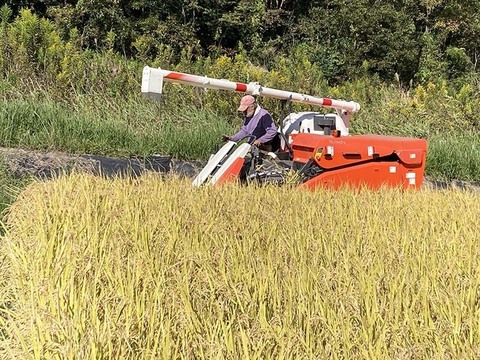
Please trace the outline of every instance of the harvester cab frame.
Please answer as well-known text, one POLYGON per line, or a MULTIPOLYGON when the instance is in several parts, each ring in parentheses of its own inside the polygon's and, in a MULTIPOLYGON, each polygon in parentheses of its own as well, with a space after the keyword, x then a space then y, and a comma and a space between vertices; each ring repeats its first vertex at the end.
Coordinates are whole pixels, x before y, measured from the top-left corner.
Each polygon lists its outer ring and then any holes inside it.
POLYGON ((357 102, 315 97, 309 95, 264 87, 254 82, 247 84, 176 72, 145 66, 142 77, 142 94, 145 98, 157 100, 161 97, 164 81, 211 89, 225 90, 280 99, 282 106, 278 138, 279 142, 277 151, 266 153, 262 152, 248 141, 233 142, 229 141, 210 157, 206 165, 193 180, 192 185, 198 187, 207 184, 219 184, 239 180, 281 184, 293 173, 300 187, 311 189, 322 187, 338 188, 342 186, 377 188, 385 186, 407 189, 419 189, 423 181, 428 146, 426 140, 422 139, 376 135, 349 135, 350 117, 361 109, 357 102), (291 111, 291 102, 297 102, 334 109, 335 112, 324 114, 313 111, 295 113, 291 111), (285 116, 285 107, 289 107, 289 114, 285 116))

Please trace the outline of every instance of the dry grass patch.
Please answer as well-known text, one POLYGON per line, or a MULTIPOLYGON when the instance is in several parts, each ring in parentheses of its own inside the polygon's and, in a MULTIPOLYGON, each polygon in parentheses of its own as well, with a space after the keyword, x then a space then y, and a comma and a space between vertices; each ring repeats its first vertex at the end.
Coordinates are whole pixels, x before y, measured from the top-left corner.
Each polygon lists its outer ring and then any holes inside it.
POLYGON ((0 346, 1 355, 6 358, 110 359, 175 358, 462 358, 480 356, 479 255, 478 247, 480 207, 477 194, 457 191, 321 191, 311 192, 288 188, 231 186, 193 189, 187 181, 148 176, 133 180, 109 180, 83 175, 73 175, 48 182, 37 182, 27 188, 12 207, 8 219, 7 235, 1 241, 2 272, 0 280, 4 319, 0 328, 6 331, 5 341, 0 346))

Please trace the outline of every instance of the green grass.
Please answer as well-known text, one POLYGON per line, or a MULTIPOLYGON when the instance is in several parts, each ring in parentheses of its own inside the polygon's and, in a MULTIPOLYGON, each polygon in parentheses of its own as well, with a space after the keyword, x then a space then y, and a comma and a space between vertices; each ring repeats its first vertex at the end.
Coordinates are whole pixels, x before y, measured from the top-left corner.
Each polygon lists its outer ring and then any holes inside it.
POLYGON ((427 175, 437 179, 451 180, 480 181, 480 134, 469 133, 463 134, 455 133, 450 135, 437 135, 432 137, 429 141, 429 148, 427 160, 427 175))
MULTIPOLYGON (((161 154, 184 160, 206 159, 219 144, 221 135, 234 133, 241 121, 233 108, 229 118, 208 108, 188 106, 188 97, 180 99, 181 92, 165 95, 161 102, 144 101, 137 94, 127 98, 114 99, 97 95, 75 95, 69 100, 57 100, 38 92, 25 96, 0 100, 0 145, 7 147, 21 147, 36 150, 56 150, 79 154, 91 154, 113 156, 142 156, 161 154)), ((361 112, 352 119, 351 134, 372 133, 427 138, 429 142, 426 171, 427 175, 436 179, 474 181, 480 180, 480 137, 474 128, 462 133, 461 127, 467 125, 458 120, 459 115, 454 111, 447 117, 441 119, 435 115, 425 117, 420 110, 395 102, 390 93, 388 100, 361 112)))
POLYGON ((140 156, 161 153, 184 159, 192 159, 205 158, 214 149, 222 134, 234 131, 230 124, 211 111, 188 108, 179 111, 162 109, 156 104, 136 99, 118 104, 95 98, 78 98, 75 106, 62 104, 49 99, 41 100, 33 98, 0 102, 0 144, 7 147, 21 147, 40 150, 51 149, 73 153, 87 153, 101 155, 125 156, 136 155, 140 156))

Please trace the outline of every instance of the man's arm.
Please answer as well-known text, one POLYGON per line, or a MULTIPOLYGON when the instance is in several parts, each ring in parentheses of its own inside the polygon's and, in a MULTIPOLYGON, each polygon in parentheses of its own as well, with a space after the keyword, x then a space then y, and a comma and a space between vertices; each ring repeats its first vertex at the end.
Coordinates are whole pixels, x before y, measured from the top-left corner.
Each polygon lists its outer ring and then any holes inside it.
POLYGON ((242 125, 242 126, 239 131, 235 134, 229 137, 230 140, 236 142, 242 139, 248 135, 248 134, 245 130, 245 125, 242 125))

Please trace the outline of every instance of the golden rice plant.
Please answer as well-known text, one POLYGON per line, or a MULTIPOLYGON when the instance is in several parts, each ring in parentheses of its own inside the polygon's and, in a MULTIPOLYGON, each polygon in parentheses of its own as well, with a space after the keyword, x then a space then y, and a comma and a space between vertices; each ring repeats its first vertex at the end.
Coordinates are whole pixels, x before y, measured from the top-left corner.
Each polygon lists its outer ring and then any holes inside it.
POLYGON ((2 358, 28 359, 347 359, 478 358, 480 354, 480 249, 478 245, 480 209, 479 194, 459 191, 406 191, 387 189, 381 191, 323 190, 312 192, 293 188, 229 186, 192 188, 188 181, 151 175, 135 179, 105 179, 84 175, 73 175, 46 182, 37 182, 28 187, 11 208, 7 221, 7 232, 0 244, 0 310, 0 353, 2 358))

